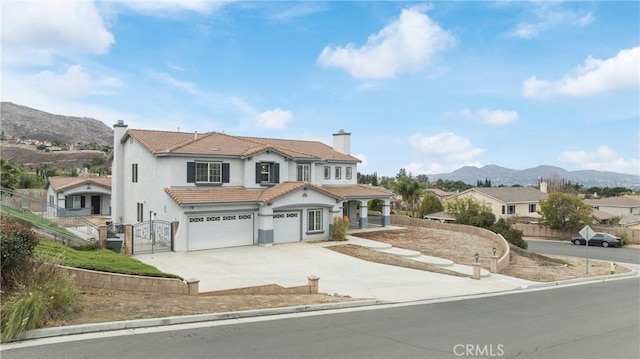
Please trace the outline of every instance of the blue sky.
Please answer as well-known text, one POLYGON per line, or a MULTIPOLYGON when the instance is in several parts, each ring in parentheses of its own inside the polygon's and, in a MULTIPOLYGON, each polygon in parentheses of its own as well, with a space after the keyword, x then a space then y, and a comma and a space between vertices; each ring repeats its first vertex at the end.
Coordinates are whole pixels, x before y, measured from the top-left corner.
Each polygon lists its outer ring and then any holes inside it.
POLYGON ((518 169, 550 164, 570 170, 591 169, 640 175, 640 3, 636 1, 614 2, 522 2, 518 1, 430 2, 308 2, 118 1, 2 1, 2 99, 57 114, 92 117, 111 125, 122 119, 132 128, 208 132, 215 131, 238 135, 319 140, 331 145, 333 133, 341 129, 352 133, 351 152, 363 160, 359 172, 393 176, 403 167, 413 174, 447 173, 466 165, 479 166, 491 164, 518 169))

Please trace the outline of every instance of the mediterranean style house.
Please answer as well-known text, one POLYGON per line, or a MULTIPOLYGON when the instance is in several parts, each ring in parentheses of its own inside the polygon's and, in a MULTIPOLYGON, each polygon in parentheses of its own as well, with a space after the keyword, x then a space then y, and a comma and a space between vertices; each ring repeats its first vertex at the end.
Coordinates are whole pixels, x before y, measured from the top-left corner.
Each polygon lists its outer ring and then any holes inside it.
POLYGON ((61 217, 69 216, 110 215, 111 207, 111 178, 107 177, 73 177, 53 176, 48 178, 47 195, 48 211, 50 215, 61 217))
POLYGON ((517 217, 521 220, 532 222, 536 222, 540 216, 537 211, 540 209, 538 201, 547 199, 548 194, 535 188, 529 187, 475 187, 448 197, 444 202, 458 198, 472 197, 478 202, 488 206, 497 218, 505 218, 517 217))
POLYGON ((357 166, 360 160, 350 154, 350 134, 341 130, 333 135, 333 147, 318 141, 311 141, 234 136, 217 132, 195 133, 130 129, 120 120, 114 127, 114 145, 112 175, 112 221, 119 224, 134 224, 152 220, 161 220, 177 223, 173 245, 174 251, 189 251, 238 246, 261 245, 327 238, 331 235, 334 218, 345 216, 359 227, 370 226, 367 210, 368 201, 378 199, 384 203, 379 225, 390 225, 390 192, 357 183, 357 166))

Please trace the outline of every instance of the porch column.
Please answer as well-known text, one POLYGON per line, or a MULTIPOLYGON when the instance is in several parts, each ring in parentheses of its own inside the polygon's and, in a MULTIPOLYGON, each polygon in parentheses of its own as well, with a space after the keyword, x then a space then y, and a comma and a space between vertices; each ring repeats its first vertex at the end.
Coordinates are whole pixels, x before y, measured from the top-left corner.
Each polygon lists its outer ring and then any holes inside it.
POLYGON ((391 224, 391 220, 390 213, 391 203, 390 205, 391 200, 389 199, 384 199, 384 201, 382 205, 382 225, 383 227, 388 226, 391 224))
POLYGON ((258 216, 258 244, 261 246, 271 246, 274 241, 273 216, 273 209, 269 204, 265 204, 259 207, 258 216))
POLYGON ((360 203, 360 223, 359 228, 368 228, 368 201, 366 200, 361 200, 360 203))

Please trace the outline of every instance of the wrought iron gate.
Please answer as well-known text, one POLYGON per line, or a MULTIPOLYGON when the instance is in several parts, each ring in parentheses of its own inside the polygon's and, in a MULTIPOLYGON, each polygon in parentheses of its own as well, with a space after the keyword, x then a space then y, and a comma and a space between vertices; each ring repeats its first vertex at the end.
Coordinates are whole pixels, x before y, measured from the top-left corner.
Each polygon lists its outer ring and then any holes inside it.
POLYGON ((132 254, 151 253, 163 251, 173 251, 173 235, 171 223, 167 221, 157 220, 148 221, 139 223, 133 225, 132 254))

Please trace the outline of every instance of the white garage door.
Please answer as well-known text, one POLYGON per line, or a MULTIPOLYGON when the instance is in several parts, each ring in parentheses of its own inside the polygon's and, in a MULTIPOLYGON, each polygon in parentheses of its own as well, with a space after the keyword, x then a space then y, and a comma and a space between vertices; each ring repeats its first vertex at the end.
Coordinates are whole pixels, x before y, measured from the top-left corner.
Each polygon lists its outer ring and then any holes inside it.
POLYGON ((299 242, 301 239, 301 216, 300 212, 275 212, 273 216, 274 228, 274 243, 280 243, 299 242))
POLYGON ((188 251, 218 248, 253 245, 253 237, 254 229, 253 215, 249 213, 241 214, 213 214, 197 216, 192 216, 188 218, 188 251))

